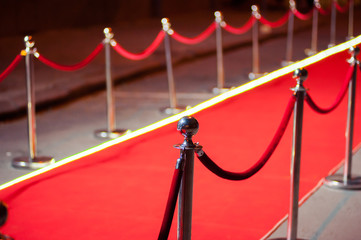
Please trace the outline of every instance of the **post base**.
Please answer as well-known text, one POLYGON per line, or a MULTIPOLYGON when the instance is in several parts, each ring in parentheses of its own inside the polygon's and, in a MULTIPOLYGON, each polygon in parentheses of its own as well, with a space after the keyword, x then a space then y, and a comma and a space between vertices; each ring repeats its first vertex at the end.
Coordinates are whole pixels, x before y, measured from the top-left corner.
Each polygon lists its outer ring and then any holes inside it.
POLYGON ((328 49, 329 48, 333 47, 337 44, 333 43, 329 43, 328 45, 328 49))
POLYGON ((294 61, 284 60, 281 62, 281 66, 284 67, 285 67, 294 63, 294 61))
POLYGON ((221 94, 226 92, 230 90, 232 88, 221 88, 215 87, 217 88, 213 88, 212 91, 214 94, 221 94))
POLYGON ((102 129, 100 130, 96 130, 95 133, 94 133, 97 138, 106 139, 113 139, 121 136, 130 132, 130 130, 124 129, 116 129, 112 131, 104 130, 106 129, 102 129))
POLYGON ((177 114, 184 111, 185 110, 191 107, 189 106, 186 107, 180 106, 176 107, 165 107, 160 109, 161 112, 168 115, 172 115, 177 114))
POLYGON ((311 56, 316 54, 318 52, 315 50, 309 49, 305 49, 304 51, 307 56, 311 56))
POLYGON ((355 190, 361 190, 361 177, 353 177, 345 182, 344 179, 344 175, 340 174, 334 174, 336 175, 332 175, 325 178, 324 183, 327 187, 333 188, 336 189, 355 190))
POLYGON ((12 166, 15 168, 32 169, 38 169, 49 165, 55 162, 55 160, 53 157, 45 156, 37 156, 33 159, 32 159, 29 157, 20 157, 14 158, 12 162, 12 166))
POLYGON ((252 72, 248 74, 249 79, 252 80, 256 79, 265 75, 266 74, 268 73, 254 73, 252 72))

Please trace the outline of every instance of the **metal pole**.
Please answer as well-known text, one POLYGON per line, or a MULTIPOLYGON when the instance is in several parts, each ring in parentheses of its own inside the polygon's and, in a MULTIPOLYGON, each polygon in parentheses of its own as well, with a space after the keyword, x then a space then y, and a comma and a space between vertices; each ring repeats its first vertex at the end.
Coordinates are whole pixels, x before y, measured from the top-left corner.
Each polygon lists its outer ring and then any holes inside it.
POLYGON ((286 66, 292 63, 292 59, 293 43, 293 35, 294 21, 294 17, 293 10, 296 8, 294 0, 290 0, 289 2, 290 8, 291 9, 288 21, 288 32, 287 37, 286 56, 286 60, 281 63, 283 64, 281 65, 286 66))
POLYGON ((328 46, 329 48, 335 46, 336 42, 336 1, 338 0, 332 0, 331 12, 331 16, 330 35, 330 42, 328 46))
POLYGON ((318 8, 320 8, 320 5, 319 0, 314 0, 313 16, 312 27, 311 47, 311 49, 306 49, 305 52, 308 57, 317 53, 318 29, 318 8))
POLYGON ((35 43, 30 35, 24 38, 25 46, 25 65, 26 75, 27 97, 27 119, 28 133, 29 153, 29 157, 20 157, 14 158, 12 162, 12 166, 18 168, 29 168, 34 169, 43 167, 52 163, 55 161, 52 157, 46 157, 42 156, 40 157, 36 156, 37 148, 36 125, 35 106, 35 93, 33 83, 34 85, 33 57, 36 50, 34 47, 35 43))
POLYGON ((349 0, 349 17, 348 34, 348 39, 352 39, 353 37, 353 30, 354 26, 353 28, 354 11, 354 0, 349 0))
POLYGON ((100 138, 104 138, 111 139, 118 137, 130 131, 126 129, 116 129, 115 112, 115 108, 113 90, 113 84, 111 74, 111 58, 110 45, 114 35, 111 30, 111 28, 105 28, 104 30, 105 38, 103 42, 105 50, 105 75, 106 79, 107 107, 107 129, 104 129, 95 131, 95 136, 100 138))
POLYGON ((180 112, 185 108, 177 107, 176 91, 172 64, 171 48, 169 34, 170 36, 173 32, 172 28, 171 30, 171 25, 168 19, 164 17, 161 21, 163 29, 165 33, 164 42, 165 53, 167 72, 168 81, 169 93, 170 107, 169 107, 162 109, 162 113, 163 112, 167 114, 175 114, 180 112))
POLYGON ((253 26, 252 33, 252 44, 253 62, 252 73, 249 74, 249 79, 253 80, 259 76, 260 69, 259 50, 259 25, 258 20, 260 17, 260 15, 258 11, 258 7, 256 5, 252 5, 251 10, 252 8, 252 14, 253 16, 256 20, 253 26))
POLYGON ((191 240, 192 216, 193 189, 194 158, 194 150, 202 147, 193 143, 192 138, 198 131, 199 126, 197 120, 192 117, 186 116, 179 120, 177 127, 177 129, 184 137, 184 142, 181 144, 174 147, 181 149, 181 155, 184 155, 185 159, 185 163, 183 176, 180 190, 179 194, 178 211, 177 240, 191 240))
POLYGON ((222 24, 224 24, 222 14, 219 10, 214 13, 216 25, 216 41, 217 61, 217 87, 213 89, 213 92, 217 94, 220 93, 225 92, 227 89, 224 87, 225 83, 224 71, 223 58, 223 53, 222 32, 222 24))
POLYGON ((352 177, 352 154, 354 126, 355 106, 356 92, 357 70, 359 64, 360 64, 356 57, 359 54, 360 50, 357 46, 356 48, 352 47, 350 51, 353 55, 348 61, 353 67, 353 73, 352 78, 349 84, 348 107, 347 119, 346 134, 345 160, 344 166, 344 170, 343 175, 339 174, 332 175, 327 177, 325 181, 326 186, 333 188, 344 189, 361 189, 361 177, 352 177))

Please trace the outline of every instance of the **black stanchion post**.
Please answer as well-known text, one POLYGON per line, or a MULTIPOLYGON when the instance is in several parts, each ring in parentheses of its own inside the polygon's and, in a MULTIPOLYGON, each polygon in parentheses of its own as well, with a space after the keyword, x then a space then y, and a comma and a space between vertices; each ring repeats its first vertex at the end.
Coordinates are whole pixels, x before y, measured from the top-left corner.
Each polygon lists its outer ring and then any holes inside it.
POLYGON ((194 151, 202 147, 197 144, 194 144, 192 138, 198 131, 199 125, 196 119, 192 117, 187 116, 180 119, 177 126, 177 130, 184 136, 184 143, 174 146, 181 150, 181 155, 183 154, 185 158, 185 163, 183 176, 180 190, 179 194, 178 211, 178 218, 177 235, 179 240, 191 240, 192 214, 193 190, 193 183, 194 161, 194 151))
POLYGON ((115 108, 113 90, 113 84, 111 74, 111 60, 110 45, 114 35, 112 32, 111 28, 105 28, 104 30, 105 38, 103 42, 105 50, 105 71, 106 81, 107 103, 107 129, 103 129, 95 131, 95 136, 99 138, 103 138, 112 139, 123 135, 130 130, 124 129, 116 129, 115 112, 115 108))
POLYGON ((47 156, 36 156, 37 148, 36 126, 35 105, 36 104, 35 99, 34 81, 33 62, 33 57, 36 52, 36 48, 34 48, 35 42, 33 41, 31 36, 26 36, 24 39, 26 49, 22 51, 22 55, 25 55, 26 84, 27 88, 27 117, 28 131, 29 153, 29 157, 18 157, 13 159, 12 164, 13 167, 20 168, 34 169, 41 168, 55 162, 54 158, 47 156))
POLYGON ((290 240, 297 240, 298 210, 299 193, 300 175, 301 149, 302 136, 303 114, 304 101, 306 90, 303 85, 303 83, 306 79, 308 74, 305 69, 297 69, 294 73, 294 77, 297 81, 296 87, 292 89, 297 99, 294 109, 293 141, 292 142, 292 154, 290 188, 290 203, 288 219, 287 238, 278 238, 277 240, 285 239, 290 240))
POLYGON ((343 175, 339 174, 328 176, 325 180, 325 185, 332 188, 342 189, 357 190, 355 189, 361 190, 361 177, 352 177, 352 155, 353 139, 354 127, 355 107, 356 91, 357 69, 360 63, 357 59, 357 55, 358 55, 360 51, 359 47, 354 47, 349 50, 353 55, 348 61, 353 67, 353 73, 352 78, 349 84, 348 103, 347 125, 346 130, 346 141, 344 171, 343 175))
POLYGON ((165 51, 166 63, 168 82, 169 92, 170 106, 161 109, 162 112, 168 114, 176 114, 184 110, 185 108, 186 107, 181 107, 177 105, 176 90, 173 71, 172 61, 171 50, 170 39, 169 35, 173 35, 173 30, 171 29, 171 25, 168 19, 164 17, 161 21, 163 29, 165 33, 164 40, 164 47, 165 51))
POLYGON ((294 15, 293 11, 295 10, 296 6, 296 4, 294 0, 290 0, 289 3, 290 9, 290 13, 288 21, 287 39, 286 52, 286 58, 283 62, 282 60, 282 66, 288 66, 286 65, 292 64, 293 44, 293 40, 294 22, 294 15))

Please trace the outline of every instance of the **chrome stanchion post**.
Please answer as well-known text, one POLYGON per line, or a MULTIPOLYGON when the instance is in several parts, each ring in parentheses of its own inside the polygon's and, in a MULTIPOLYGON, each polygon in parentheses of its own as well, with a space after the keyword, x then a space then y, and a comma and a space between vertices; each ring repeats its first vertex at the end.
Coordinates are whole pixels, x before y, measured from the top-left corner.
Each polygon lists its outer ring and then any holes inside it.
POLYGON ((22 55, 25 55, 26 84, 27 88, 27 119, 28 131, 29 153, 29 157, 20 157, 14 158, 12 162, 12 166, 18 168, 26 168, 35 169, 43 167, 55 162, 55 160, 51 157, 45 156, 36 156, 37 152, 36 122, 35 107, 35 97, 34 82, 33 61, 33 57, 36 52, 36 48, 34 48, 35 42, 33 41, 31 36, 26 36, 24 39, 26 49, 22 51, 22 55))
POLYGON ((105 51, 105 70, 106 82, 107 104, 107 129, 95 130, 95 136, 99 138, 105 138, 110 139, 118 137, 130 131, 126 129, 116 129, 115 112, 115 108, 113 90, 113 84, 111 74, 111 59, 110 44, 112 43, 114 35, 112 32, 111 28, 105 28, 104 30, 105 38, 103 42, 105 51))
POLYGON ((222 32, 222 27, 223 27, 225 23, 224 24, 222 13, 219 11, 214 12, 216 27, 216 42, 217 62, 217 87, 213 89, 213 93, 217 94, 225 92, 228 90, 225 86, 224 66, 223 63, 223 53, 222 32))
POLYGON ((353 67, 353 73, 352 78, 349 84, 348 103, 347 125, 346 130, 346 138, 345 157, 344 170, 343 174, 337 174, 326 177, 325 181, 325 185, 332 188, 343 189, 351 189, 349 190, 361 189, 361 177, 352 176, 352 149, 353 145, 354 123, 355 109, 356 87, 357 73, 357 69, 360 63, 357 59, 357 55, 359 54, 360 50, 357 46, 356 48, 351 48, 350 51, 353 55, 348 61, 353 67))
POLYGON ((354 38, 353 33, 353 29, 354 13, 354 0, 349 0, 349 19, 348 32, 348 36, 347 38, 348 40, 354 38))
POLYGON ((251 6, 253 16, 256 20, 253 26, 252 33, 252 47, 253 59, 252 72, 248 75, 250 80, 253 80, 265 74, 260 73, 260 67, 259 48, 259 23, 258 21, 261 17, 259 11, 258 13, 258 8, 255 4, 251 6))
POLYGON ((303 115, 304 101, 305 95, 307 90, 304 88, 303 83, 306 79, 308 74, 305 69, 297 69, 293 75, 297 82, 296 87, 292 89, 296 97, 296 102, 294 108, 293 136, 292 143, 292 156, 290 182, 290 202, 288 220, 287 234, 287 238, 276 238, 278 239, 297 240, 298 210, 299 193, 300 175, 301 149, 302 135, 303 115))
POLYGON ((319 2, 319 0, 314 0, 313 16, 312 23, 312 28, 311 45, 311 49, 307 49, 306 48, 305 53, 307 56, 311 56, 317 53, 317 49, 318 33, 318 10, 321 6, 319 2))
POLYGON ((171 25, 168 19, 164 17, 161 21, 163 29, 164 33, 165 31, 164 43, 166 62, 167 73, 168 81, 169 92, 170 106, 161 109, 162 112, 168 114, 175 114, 180 112, 184 110, 186 108, 177 106, 177 102, 175 84, 172 63, 171 48, 169 35, 173 35, 173 30, 171 29, 171 25))
POLYGON ((291 0, 289 1, 290 11, 291 9, 288 21, 287 43, 286 48, 286 59, 282 62, 282 66, 286 66, 292 63, 293 45, 293 40, 294 22, 294 15, 293 11, 296 9, 296 5, 294 0, 291 0))
POLYGON ((336 8, 337 0, 332 0, 331 12, 331 16, 330 33, 330 43, 328 45, 329 48, 335 46, 336 44, 336 13, 337 15, 336 8))
POLYGON ((196 119, 192 117, 187 116, 182 118, 178 121, 177 129, 184 137, 184 143, 176 145, 174 147, 180 149, 181 153, 181 157, 185 159, 184 164, 184 171, 182 179, 181 186, 179 194, 178 211, 177 236, 177 240, 191 240, 192 216, 193 189, 194 158, 194 150, 202 148, 198 144, 194 144, 192 138, 198 131, 199 125, 196 119))

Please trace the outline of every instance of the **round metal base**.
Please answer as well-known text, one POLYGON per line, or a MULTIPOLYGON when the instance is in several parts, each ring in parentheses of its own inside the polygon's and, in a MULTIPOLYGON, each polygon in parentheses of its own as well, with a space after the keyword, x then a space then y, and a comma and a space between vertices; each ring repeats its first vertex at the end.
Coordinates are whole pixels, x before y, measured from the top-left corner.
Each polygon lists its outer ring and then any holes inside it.
POLYGON ((165 107, 160 109, 161 112, 166 114, 168 115, 172 115, 177 114, 184 111, 185 110, 191 107, 189 106, 190 107, 185 107, 181 106, 183 107, 165 107))
POLYGON ((252 80, 256 79, 265 75, 266 74, 268 73, 254 73, 252 72, 248 74, 249 79, 252 80))
POLYGON ((310 49, 305 49, 305 53, 307 56, 311 56, 316 54, 317 52, 317 51, 310 49))
POLYGON ((353 177, 345 182, 344 179, 344 175, 338 174, 334 174, 336 175, 332 175, 325 178, 324 184, 328 187, 337 189, 356 190, 361 190, 361 177, 353 177))
POLYGON ((221 94, 226 92, 230 90, 230 88, 213 88, 212 91, 214 94, 221 94))
POLYGON ((94 133, 97 138, 108 139, 113 139, 121 136, 125 134, 130 132, 130 130, 124 129, 116 129, 110 132, 107 130, 103 129, 101 130, 96 130, 95 133, 94 133))
POLYGON ((281 63, 281 66, 284 67, 285 67, 294 63, 294 61, 283 60, 281 63))
POLYGON ((51 157, 47 156, 37 156, 33 159, 32 159, 29 157, 20 157, 14 158, 12 162, 12 166, 16 168, 36 169, 38 169, 47 166, 55 162, 55 159, 51 157))
POLYGON ((328 48, 334 47, 336 44, 333 43, 329 43, 328 46, 328 48))

